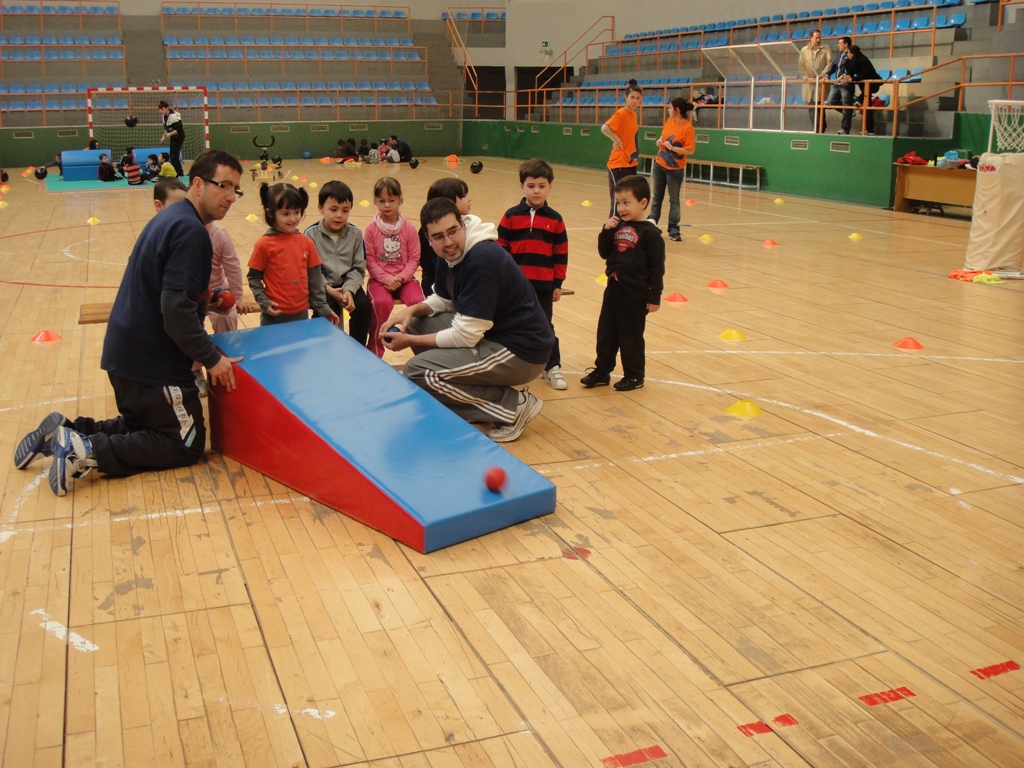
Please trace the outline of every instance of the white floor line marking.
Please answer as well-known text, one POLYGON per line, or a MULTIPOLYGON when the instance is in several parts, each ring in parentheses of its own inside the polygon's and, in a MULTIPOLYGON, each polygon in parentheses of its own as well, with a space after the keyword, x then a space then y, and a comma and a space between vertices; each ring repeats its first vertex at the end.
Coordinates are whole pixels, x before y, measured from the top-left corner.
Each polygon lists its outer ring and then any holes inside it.
MULTIPOLYGON (((320 710, 313 708, 306 708, 298 711, 298 714, 313 718, 319 720, 325 720, 335 717, 337 713, 331 710, 320 710)), ((276 713, 285 715, 289 715, 289 709, 285 706, 278 703, 271 705, 276 713)))
MULTIPOLYGON (((640 457, 631 457, 627 460, 631 463, 645 463, 689 457, 714 455, 756 449, 769 448, 781 445, 817 440, 830 439, 845 434, 839 432, 822 435, 809 435, 793 438, 769 440, 745 444, 694 450, 654 456, 640 457)), ((572 471, 618 466, 618 462, 605 462, 571 466, 572 471)), ((538 472, 543 475, 551 474, 558 470, 539 469, 538 472)))
MULTIPOLYGON (((164 510, 150 513, 119 515, 110 517, 107 522, 116 523, 156 520, 200 514, 219 513, 220 507, 210 506, 176 510, 164 510)), ((19 511, 29 494, 48 474, 44 471, 26 487, 17 501, 10 520, 4 524, 0 524, 0 544, 5 543, 18 533, 33 533, 37 527, 30 525, 14 526, 19 511)), ((285 499, 278 499, 263 501, 247 501, 237 500, 240 506, 259 508, 265 506, 272 506, 286 501, 293 502, 311 501, 307 496, 296 496, 285 499)), ((49 531, 79 529, 98 524, 94 519, 45 525, 45 529, 49 531)))
POLYGON ((14 411, 38 409, 42 407, 48 407, 52 408, 57 405, 68 403, 76 403, 80 401, 85 401, 97 399, 104 399, 110 395, 96 395, 98 396, 74 397, 68 397, 50 400, 39 403, 28 403, 16 406, 0 408, 0 413, 5 413, 14 411))
POLYGON ((647 355, 752 355, 844 357, 891 358, 942 360, 968 362, 989 362, 1015 364, 1023 364, 1024 360, 1020 359, 975 357, 965 356, 912 354, 896 352, 872 353, 866 352, 817 351, 800 350, 665 350, 661 351, 648 351, 647 355))
POLYGON ((30 612, 34 615, 40 615, 43 619, 40 625, 45 630, 80 652, 91 653, 99 650, 99 646, 95 644, 58 622, 51 620, 45 610, 41 609, 37 609, 30 612))
POLYGON ((0 545, 11 539, 17 533, 18 529, 12 527, 17 521, 21 509, 30 496, 40 484, 47 473, 44 472, 39 475, 26 486, 15 501, 9 518, 0 529, 0 545))
POLYGON ((647 379, 670 385, 726 394, 742 399, 746 398, 753 399, 759 404, 771 404, 821 419, 864 436, 875 438, 940 460, 954 463, 1017 484, 1024 484, 1024 478, 987 468, 977 463, 939 453, 893 437, 888 437, 833 416, 811 409, 801 407, 782 401, 705 385, 668 380, 647 379))

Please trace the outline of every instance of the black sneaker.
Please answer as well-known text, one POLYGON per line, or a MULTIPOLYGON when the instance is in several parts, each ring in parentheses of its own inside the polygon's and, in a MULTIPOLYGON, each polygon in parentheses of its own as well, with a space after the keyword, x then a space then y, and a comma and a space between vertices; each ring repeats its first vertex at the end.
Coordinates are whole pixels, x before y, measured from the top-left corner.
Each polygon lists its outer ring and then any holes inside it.
POLYGON ((600 386, 606 386, 610 384, 610 375, 606 373, 604 374, 600 373, 595 369, 589 369, 587 373, 580 380, 581 385, 586 388, 592 388, 600 386))
POLYGON ((44 418, 37 428, 23 437, 16 449, 14 457, 14 464, 17 469, 24 469, 38 456, 52 456, 50 441, 57 428, 68 423, 67 419, 61 414, 55 411, 44 418))
POLYGON ((614 385, 614 389, 621 392, 631 391, 636 389, 643 388, 644 384, 644 379, 640 378, 636 378, 624 377, 614 385))
POLYGON ((679 242, 682 240, 681 235, 677 234, 671 234, 670 233, 669 238, 670 241, 679 242))

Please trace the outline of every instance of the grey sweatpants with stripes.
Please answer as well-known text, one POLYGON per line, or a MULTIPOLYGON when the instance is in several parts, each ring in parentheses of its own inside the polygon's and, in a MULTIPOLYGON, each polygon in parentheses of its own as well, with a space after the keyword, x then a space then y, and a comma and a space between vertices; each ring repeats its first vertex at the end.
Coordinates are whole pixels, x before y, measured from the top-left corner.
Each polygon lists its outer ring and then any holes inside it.
MULTIPOLYGON (((473 348, 413 348, 415 356, 405 364, 404 375, 468 422, 508 424, 514 421, 521 394, 513 387, 531 382, 543 373, 546 363, 529 363, 517 357, 503 345, 483 339, 473 348)), ((454 317, 453 313, 441 313, 433 316, 417 318, 411 323, 408 332, 414 334, 431 334, 450 328, 454 317)))

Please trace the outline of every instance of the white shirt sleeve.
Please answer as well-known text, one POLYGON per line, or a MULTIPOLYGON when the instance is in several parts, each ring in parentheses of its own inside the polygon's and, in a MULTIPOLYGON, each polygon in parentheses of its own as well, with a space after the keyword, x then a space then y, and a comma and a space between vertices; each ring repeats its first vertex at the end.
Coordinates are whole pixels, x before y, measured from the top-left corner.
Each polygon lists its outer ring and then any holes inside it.
POLYGON ((451 328, 436 333, 436 343, 439 348, 470 348, 476 346, 486 333, 493 325, 493 321, 457 314, 454 319, 451 328))
POLYGON ((434 293, 427 297, 424 302, 431 310, 431 315, 435 315, 444 312, 449 312, 454 310, 454 303, 434 293))

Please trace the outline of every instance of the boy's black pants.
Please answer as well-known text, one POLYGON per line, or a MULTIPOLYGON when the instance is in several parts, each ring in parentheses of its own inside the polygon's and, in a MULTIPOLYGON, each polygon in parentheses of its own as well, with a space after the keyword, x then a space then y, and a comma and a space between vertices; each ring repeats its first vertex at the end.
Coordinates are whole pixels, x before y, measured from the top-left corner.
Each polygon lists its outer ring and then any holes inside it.
POLYGON ((614 277, 609 277, 603 298, 597 329, 597 356, 594 364, 598 373, 607 374, 614 370, 616 363, 616 354, 620 353, 624 376, 628 378, 644 379, 645 373, 645 345, 644 334, 648 312, 646 297, 627 292, 614 277))

